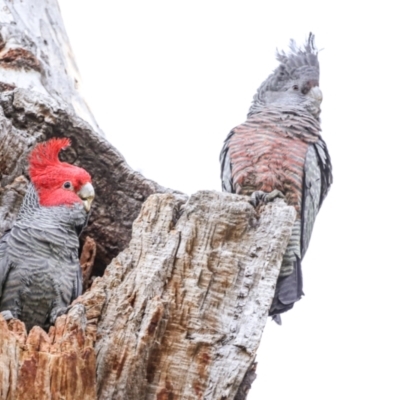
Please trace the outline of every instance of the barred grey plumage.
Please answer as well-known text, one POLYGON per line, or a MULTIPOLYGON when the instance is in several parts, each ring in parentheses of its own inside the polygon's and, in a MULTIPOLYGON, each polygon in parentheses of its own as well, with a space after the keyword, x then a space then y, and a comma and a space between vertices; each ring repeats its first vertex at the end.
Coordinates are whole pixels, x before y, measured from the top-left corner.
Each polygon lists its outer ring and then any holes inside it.
POLYGON ((232 130, 225 141, 220 157, 222 189, 234 193, 251 195, 256 199, 267 198, 262 192, 269 193, 278 190, 283 194, 287 202, 297 209, 297 216, 289 243, 284 256, 273 302, 269 312, 279 324, 280 314, 292 308, 294 303, 302 297, 302 282, 301 263, 309 244, 316 216, 332 182, 332 169, 329 154, 325 143, 320 135, 320 105, 322 101, 322 93, 319 88, 319 70, 318 53, 314 44, 314 35, 310 34, 304 48, 298 48, 292 39, 289 54, 278 52, 276 57, 281 63, 270 76, 262 83, 254 97, 246 122, 232 130))
POLYGON ((82 288, 81 268, 79 263, 78 254, 79 243, 78 234, 85 225, 88 215, 84 208, 83 204, 75 204, 71 207, 43 207, 39 205, 38 197, 35 189, 31 183, 25 197, 15 225, 0 240, 0 311, 10 311, 14 317, 24 321, 28 331, 36 324, 47 330, 54 322, 57 316, 65 313, 71 301, 81 294, 82 288))
POLYGON ((69 305, 82 292, 82 282, 81 269, 78 257, 79 241, 78 236, 86 224, 94 195, 94 191, 89 173, 80 167, 59 161, 58 156, 59 152, 70 145, 70 140, 66 138, 55 138, 36 145, 29 158, 29 172, 32 182, 29 186, 14 226, 0 239, 0 312, 6 319, 17 318, 25 322, 28 331, 36 324, 47 330, 58 316, 66 312, 69 305))

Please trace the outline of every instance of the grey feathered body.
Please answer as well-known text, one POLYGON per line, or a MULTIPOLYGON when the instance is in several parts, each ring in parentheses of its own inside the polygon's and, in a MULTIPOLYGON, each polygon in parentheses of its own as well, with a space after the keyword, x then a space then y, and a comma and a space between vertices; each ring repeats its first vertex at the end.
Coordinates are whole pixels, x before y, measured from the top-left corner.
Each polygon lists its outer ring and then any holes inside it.
POLYGON ((250 195, 254 192, 260 190, 267 193, 278 190, 284 194, 288 203, 297 209, 297 218, 293 227, 292 234, 283 259, 278 287, 270 313, 275 315, 287 310, 302 296, 301 261, 308 247, 316 217, 331 181, 330 168, 330 160, 325 143, 320 136, 319 122, 312 117, 307 110, 300 107, 269 105, 251 115, 246 122, 233 129, 226 139, 221 154, 221 175, 223 191, 250 195))
POLYGON ((81 294, 82 286, 81 269, 78 257, 79 242, 78 235, 86 223, 87 215, 82 204, 77 204, 70 206, 43 207, 39 205, 36 189, 30 185, 16 222, 10 231, 6 232, 0 240, 0 311, 10 311, 14 317, 22 320, 26 325, 28 332, 35 324, 47 329, 54 323, 57 316, 65 313, 66 309, 75 298, 81 294))
POLYGON ((332 168, 329 154, 325 143, 321 137, 319 118, 322 93, 319 88, 319 71, 318 54, 314 46, 314 36, 311 34, 303 49, 298 48, 292 40, 291 45, 291 53, 287 55, 283 52, 276 54, 280 64, 272 74, 262 83, 254 97, 248 115, 247 121, 232 130, 225 141, 220 157, 222 189, 229 192, 250 195, 257 192, 270 193, 277 190, 283 194, 287 202, 296 208, 297 216, 287 248, 283 258, 281 269, 270 313, 279 322, 279 314, 290 309, 303 296, 302 283, 301 261, 307 251, 316 217, 332 182, 332 168))

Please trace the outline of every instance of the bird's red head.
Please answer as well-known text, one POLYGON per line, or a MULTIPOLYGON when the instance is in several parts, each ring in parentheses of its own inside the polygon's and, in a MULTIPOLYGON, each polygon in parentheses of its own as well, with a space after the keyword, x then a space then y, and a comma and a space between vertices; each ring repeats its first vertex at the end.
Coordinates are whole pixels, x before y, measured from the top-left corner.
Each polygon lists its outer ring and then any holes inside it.
POLYGON ((76 203, 83 203, 88 212, 92 201, 94 197, 94 191, 91 182, 91 177, 87 171, 79 167, 60 161, 58 157, 60 151, 71 145, 69 138, 54 138, 46 142, 37 144, 29 157, 29 173, 33 184, 39 196, 39 201, 42 206, 53 206, 72 205, 76 203))

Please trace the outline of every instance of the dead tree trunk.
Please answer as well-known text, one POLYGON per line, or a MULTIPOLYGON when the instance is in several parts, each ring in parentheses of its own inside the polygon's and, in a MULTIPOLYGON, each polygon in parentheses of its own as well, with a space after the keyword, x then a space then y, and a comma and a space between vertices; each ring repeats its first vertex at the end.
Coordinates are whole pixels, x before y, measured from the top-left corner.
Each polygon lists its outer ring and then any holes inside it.
POLYGON ((28 183, 26 157, 36 142, 58 136, 70 136, 73 146, 65 155, 67 160, 83 167, 91 173, 96 191, 96 199, 91 219, 83 240, 89 235, 94 241, 87 240, 81 259, 86 272, 92 268, 97 277, 89 290, 77 300, 68 315, 60 317, 48 333, 35 326, 27 336, 23 322, 12 320, 8 324, 0 317, 0 400, 23 399, 115 399, 156 400, 223 399, 245 398, 246 384, 238 391, 247 371, 252 367, 273 296, 281 261, 295 216, 295 210, 279 200, 255 210, 246 197, 205 191, 189 197, 164 188, 131 170, 122 157, 103 137, 87 106, 77 90, 77 74, 56 0, 24 0, 20 2, 0 0, 0 174, 0 234, 13 225, 28 183))

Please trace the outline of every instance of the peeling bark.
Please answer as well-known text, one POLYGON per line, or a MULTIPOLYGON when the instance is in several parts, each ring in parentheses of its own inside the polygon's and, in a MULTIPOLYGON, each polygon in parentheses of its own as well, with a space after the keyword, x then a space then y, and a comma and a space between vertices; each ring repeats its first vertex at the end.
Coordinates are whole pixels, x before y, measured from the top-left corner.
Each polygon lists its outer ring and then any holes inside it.
POLYGON ((27 157, 36 142, 62 136, 70 137, 73 145, 61 155, 65 160, 85 168, 92 174, 96 195, 92 214, 82 239, 81 261, 87 287, 91 268, 97 277, 89 289, 75 301, 68 314, 60 317, 48 333, 35 326, 27 336, 23 322, 15 320, 5 322, 0 315, 0 400, 29 399, 131 399, 139 400, 244 399, 254 377, 253 364, 274 292, 281 261, 295 217, 295 210, 278 199, 256 211, 245 196, 203 191, 190 197, 163 187, 132 170, 117 150, 104 139, 87 106, 77 90, 77 73, 56 0, 25 0, 20 2, 0 0, 0 94, 0 235, 14 223, 28 183, 27 157))
POLYGON ((34 327, 27 336, 24 323, 14 319, 7 324, 0 314, 0 398, 10 400, 39 400, 62 399, 70 400, 81 399, 86 400, 95 399, 95 355, 91 338, 85 334, 86 319, 85 310, 82 305, 75 305, 68 314, 58 318, 54 327, 51 328, 48 334, 38 327, 34 327))

